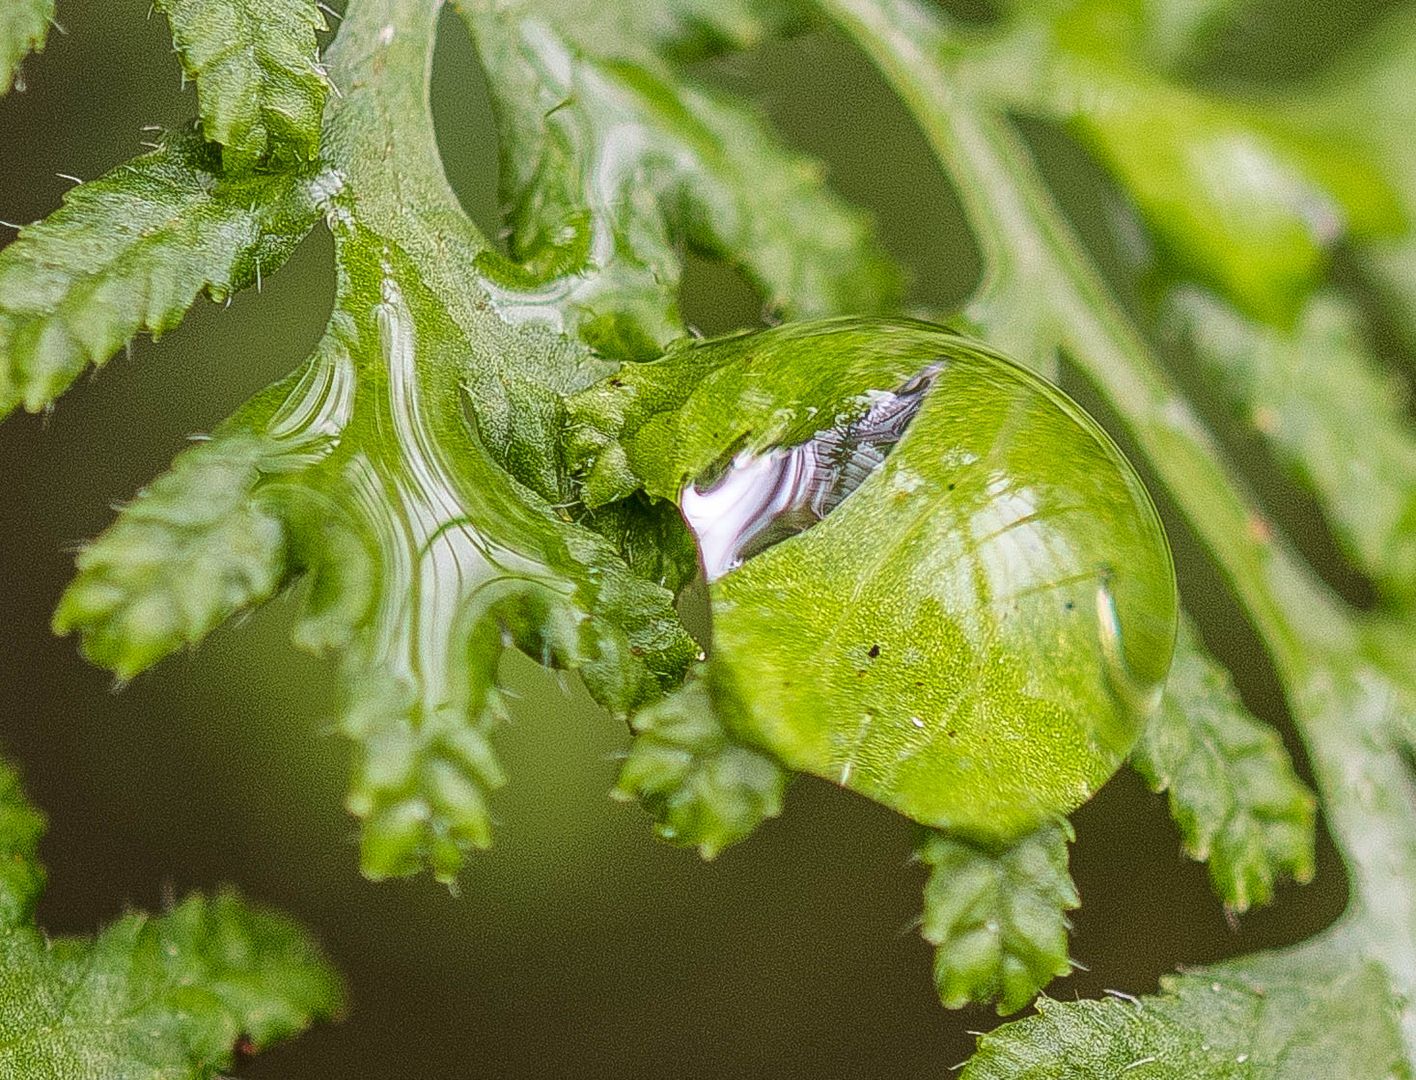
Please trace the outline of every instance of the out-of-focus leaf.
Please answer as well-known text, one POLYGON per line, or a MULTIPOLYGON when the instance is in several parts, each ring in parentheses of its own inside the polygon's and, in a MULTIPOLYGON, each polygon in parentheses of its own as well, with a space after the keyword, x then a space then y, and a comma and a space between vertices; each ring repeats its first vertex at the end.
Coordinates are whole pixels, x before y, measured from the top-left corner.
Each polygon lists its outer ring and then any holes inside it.
POLYGON ((1275 881, 1284 874, 1305 882, 1314 872, 1315 799, 1298 778, 1277 733, 1247 712, 1234 690, 1227 672, 1206 655, 1189 625, 1182 621, 1175 658, 1159 711, 1148 721, 1131 759, 1155 792, 1167 792, 1171 813, 1181 831, 1187 855, 1207 863, 1213 887, 1228 908, 1238 913, 1271 900, 1275 881))
POLYGON ((54 11, 54 0, 8 0, 0 10, 0 94, 7 92, 13 84, 21 63, 27 55, 44 47, 54 11))
POLYGON ((1172 332, 1189 346, 1221 396, 1238 409, 1272 443, 1281 461, 1317 495, 1341 544, 1349 556, 1392 596, 1405 598, 1416 594, 1416 432, 1409 420, 1398 380, 1380 369, 1363 336, 1357 312, 1332 292, 1319 294, 1308 303, 1291 333, 1255 324, 1209 294, 1185 288, 1173 294, 1167 308, 1172 332))

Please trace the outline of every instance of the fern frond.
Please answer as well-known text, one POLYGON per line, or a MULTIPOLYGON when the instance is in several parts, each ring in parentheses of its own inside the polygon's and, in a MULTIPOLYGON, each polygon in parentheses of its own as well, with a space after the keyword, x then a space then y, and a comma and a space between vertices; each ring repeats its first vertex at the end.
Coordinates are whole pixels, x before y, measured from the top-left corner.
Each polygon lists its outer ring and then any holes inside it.
POLYGON ((919 859, 932 869, 925 888, 921 935, 936 947, 934 973, 941 1002, 955 1009, 973 1002, 995 1001, 1000 1015, 1024 1008, 1049 981, 1072 971, 1067 952, 1068 911, 1077 908, 1081 901, 1068 870, 1067 846, 1074 834, 1066 821, 1042 828, 1004 849, 988 848, 942 833, 930 833, 919 849, 919 859))
POLYGON ((1131 760, 1154 791, 1167 793, 1171 814, 1180 830, 1188 856, 1207 863, 1214 889, 1229 909, 1239 913, 1271 901, 1276 880, 1285 875, 1306 882, 1314 870, 1315 799, 1299 779, 1276 731, 1252 716, 1240 702, 1227 672, 1205 653, 1189 623, 1182 623, 1171 675, 1160 707, 1147 724, 1131 760))
POLYGON ((101 364, 139 332, 158 334, 176 325, 201 291, 218 301, 278 270, 318 218, 317 179, 312 170, 231 178, 222 175, 216 150, 193 133, 170 135, 159 149, 125 164, 102 177, 69 190, 62 208, 46 219, 22 230, 18 239, 0 251, 0 417, 18 405, 37 412, 64 391, 88 364, 101 364))
POLYGON ((93 938, 48 938, 35 926, 33 910, 45 878, 36 853, 44 818, 25 800, 13 768, 0 760, 0 1012, 0 1075, 19 1077, 155 1077, 212 1078, 232 1065, 238 1042, 260 1050, 339 1010, 342 994, 339 981, 305 933, 284 918, 252 906, 227 891, 210 898, 193 895, 159 917, 129 913, 93 938))
POLYGON ((222 163, 229 174, 241 173, 263 161, 288 164, 309 162, 316 157, 328 82, 317 55, 316 34, 326 28, 317 0, 154 0, 155 6, 167 15, 185 74, 196 83, 203 130, 207 139, 222 146, 222 163))
POLYGON ((479 262, 500 304, 512 309, 521 293, 536 294, 543 317, 616 358, 647 359, 684 332, 677 303, 683 244, 740 266, 761 289, 771 310, 796 317, 889 308, 898 295, 898 274, 874 237, 869 220, 829 192, 820 166, 784 149, 759 115, 738 103, 687 84, 650 56, 594 55, 575 39, 580 27, 555 16, 553 9, 479 2, 461 4, 487 71, 502 134, 504 199, 509 209, 511 261, 489 252, 479 262))

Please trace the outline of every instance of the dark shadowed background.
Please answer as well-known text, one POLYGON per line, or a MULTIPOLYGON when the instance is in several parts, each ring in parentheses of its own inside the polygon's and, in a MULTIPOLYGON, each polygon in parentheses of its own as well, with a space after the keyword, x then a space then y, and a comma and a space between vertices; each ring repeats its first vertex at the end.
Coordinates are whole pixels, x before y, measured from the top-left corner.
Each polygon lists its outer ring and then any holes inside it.
MULTIPOLYGON (((929 948, 912 932, 924 873, 909 862, 911 825, 867 801, 806 778, 792 788, 786 815, 712 864, 653 840, 644 814, 606 798, 627 735, 591 705, 573 677, 558 679, 517 658, 504 671, 523 697, 498 745, 513 782, 497 797, 497 848, 471 862, 457 895, 425 878, 376 886, 358 877, 353 822, 341 809, 348 753, 331 727, 333 688, 329 667, 286 646, 290 607, 280 601, 121 689, 48 632, 48 617, 71 570, 73 545, 103 529, 117 504, 162 469, 191 433, 208 430, 251 393, 290 370, 317 340, 333 297, 329 237, 319 229, 281 272, 225 309, 201 301, 181 328, 79 384, 48 418, 15 417, 0 427, 0 731, 52 825, 43 849, 52 877, 40 918, 53 933, 87 932, 128 906, 157 907, 187 890, 226 882, 311 924, 351 983, 351 1015, 242 1066, 241 1077, 942 1077, 972 1049, 970 1031, 997 1023, 991 1010, 942 1011, 932 991, 929 948)), ((1313 885, 1283 888, 1275 905, 1229 926, 1199 867, 1184 860, 1162 803, 1125 771, 1078 815, 1073 865, 1083 898, 1071 951, 1088 969, 1052 986, 1055 996, 1152 991, 1163 971, 1305 937, 1334 918, 1346 899, 1342 871, 1325 836, 1313 885)), ((834 36, 818 33, 707 67, 704 76, 751 93, 768 108, 792 143, 825 159, 841 192, 876 212, 889 246, 913 270, 915 302, 946 308, 969 294, 979 266, 953 197, 917 134, 871 70, 834 36)), ((178 124, 195 113, 161 20, 143 0, 59 0, 64 30, 25 68, 26 89, 0 101, 0 219, 24 223, 52 211, 69 182, 56 173, 92 178, 140 150, 144 124, 178 124)), ((1204 77, 1282 79, 1304 71, 1350 41, 1378 4, 1265 4, 1202 65, 1204 77)), ((433 95, 448 173, 475 220, 496 232, 496 141, 463 25, 448 18, 439 48, 433 95)), ((1177 534, 1182 580, 1212 648, 1233 667, 1249 706, 1291 735, 1270 668, 1212 572, 1177 534)), ((1126 274, 1106 185, 1057 132, 1028 129, 1069 208, 1113 275, 1126 274)), ((685 307, 695 325, 712 333, 757 321, 758 301, 732 273, 696 262, 687 277, 685 307)), ((1305 504, 1283 485, 1265 484, 1269 507, 1323 557, 1325 546, 1305 504)), ((1352 593, 1363 588, 1328 564, 1327 573, 1352 593)))

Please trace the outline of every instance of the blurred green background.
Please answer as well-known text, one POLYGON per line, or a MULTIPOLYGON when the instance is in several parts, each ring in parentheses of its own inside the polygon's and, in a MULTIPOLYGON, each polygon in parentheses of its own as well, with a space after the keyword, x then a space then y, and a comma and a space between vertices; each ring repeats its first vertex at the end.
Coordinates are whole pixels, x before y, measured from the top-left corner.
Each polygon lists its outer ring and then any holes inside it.
MULTIPOLYGON (((0 737, 23 767, 31 794, 53 819, 44 851, 52 879, 40 916, 51 932, 88 932, 129 905, 154 908, 189 889, 229 882, 311 924, 351 983, 350 1017, 242 1065, 242 1077, 943 1077, 997 1017, 983 1009, 946 1013, 933 997, 929 948, 912 932, 924 873, 909 862, 911 826, 868 802, 807 778, 793 786, 786 815, 712 864, 653 840, 642 812, 607 799, 626 732, 595 710, 577 684, 513 659, 504 674, 523 697, 498 745, 513 782, 497 799, 497 849, 473 861, 456 895, 426 879, 374 886, 357 876, 353 821, 341 810, 347 748, 329 729, 334 708, 330 668, 286 646, 290 608, 280 601, 121 690, 48 631, 48 617, 70 572, 74 545, 104 528, 115 505, 162 469, 191 433, 208 430, 249 394, 289 370, 317 340, 333 296, 329 238, 317 231, 283 271, 225 309, 201 302, 184 326, 80 384, 49 418, 14 417, 0 431, 0 737)), ((1342 871, 1325 837, 1314 884, 1283 888, 1275 906, 1228 924, 1199 867, 1184 860, 1162 803, 1124 771, 1078 816, 1073 866, 1083 897, 1071 951, 1087 968, 1051 987, 1055 996, 1151 991, 1165 970, 1303 938, 1333 919, 1346 899, 1342 871)), ((790 142, 824 159, 839 190, 876 213, 889 246, 914 271, 913 301, 946 309, 969 294, 980 268, 954 199, 915 130, 871 70, 838 39, 822 32, 711 65, 704 76, 751 94, 776 118, 790 142)), ((160 19, 143 0, 60 0, 61 33, 25 69, 27 89, 0 101, 0 219, 24 223, 50 212, 74 176, 93 177, 140 150, 144 125, 181 123, 195 112, 160 19)), ((1341 48, 1384 4, 1261 4, 1202 66, 1206 78, 1288 79, 1341 48)), ((460 24, 448 19, 440 44, 433 95, 448 173, 475 220, 495 233, 495 141, 474 59, 460 24)), ((1291 736, 1270 668, 1210 570, 1178 533, 1182 579, 1212 648, 1234 668, 1248 704, 1291 736)), ((1028 129, 1067 205, 1113 275, 1125 278, 1127 265, 1106 189, 1085 159, 1051 131, 1028 129)), ((731 272, 694 262, 683 298, 692 323, 711 333, 756 321, 758 302, 731 272)), ((1321 531, 1284 485, 1268 485, 1269 508, 1322 557, 1321 531)))

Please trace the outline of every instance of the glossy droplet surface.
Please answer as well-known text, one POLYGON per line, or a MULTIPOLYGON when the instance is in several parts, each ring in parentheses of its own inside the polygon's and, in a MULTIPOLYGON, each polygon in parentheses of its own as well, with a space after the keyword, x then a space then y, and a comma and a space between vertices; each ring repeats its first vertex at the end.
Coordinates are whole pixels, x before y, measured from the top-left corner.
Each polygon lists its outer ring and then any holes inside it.
POLYGON ((804 442, 759 453, 741 452, 712 481, 697 481, 686 486, 680 496, 680 509, 698 544, 702 567, 710 584, 752 556, 822 520, 878 468, 904 435, 942 366, 934 363, 896 390, 865 394, 861 415, 843 417, 837 425, 821 429, 804 442))
POLYGON ((738 732, 789 764, 864 793, 925 824, 992 839, 1010 839, 1082 804, 1122 762, 1163 685, 1173 649, 1177 599, 1169 549, 1158 517, 1134 470, 1097 424, 1056 387, 979 345, 926 323, 834 321, 793 326, 687 347, 633 373, 630 395, 640 412, 622 442, 628 462, 652 492, 678 499, 700 542, 711 584, 712 632, 709 677, 716 702, 738 732), (672 408, 651 406, 656 396, 674 399, 672 408))

